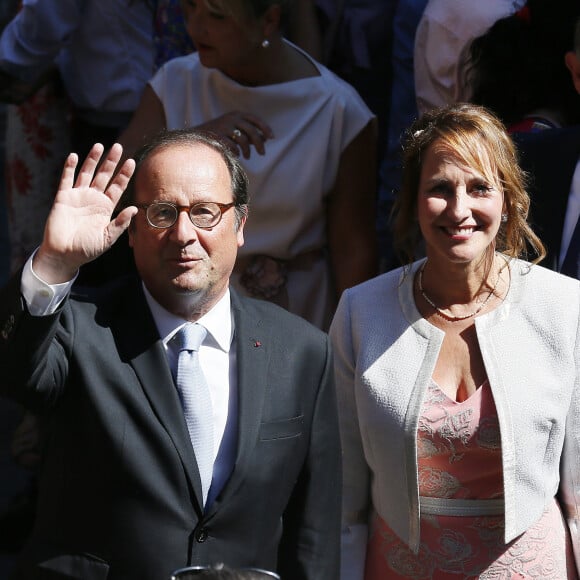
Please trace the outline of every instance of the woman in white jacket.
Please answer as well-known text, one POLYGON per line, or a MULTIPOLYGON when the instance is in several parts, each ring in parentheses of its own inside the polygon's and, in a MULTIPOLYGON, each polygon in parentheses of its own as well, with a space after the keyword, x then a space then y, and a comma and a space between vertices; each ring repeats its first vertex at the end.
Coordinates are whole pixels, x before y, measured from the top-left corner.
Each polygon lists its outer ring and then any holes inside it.
POLYGON ((343 580, 537 578, 560 580, 577 578, 575 559, 579 561, 578 508, 580 497, 580 282, 535 265, 546 252, 527 222, 529 201, 513 144, 499 121, 482 107, 461 104, 428 113, 411 128, 404 150, 404 174, 395 230, 408 264, 344 292, 330 330, 334 342, 344 465, 343 542, 343 580), (426 258, 413 262, 418 247, 424 248, 426 258), (537 256, 532 263, 520 259, 530 250, 537 256))

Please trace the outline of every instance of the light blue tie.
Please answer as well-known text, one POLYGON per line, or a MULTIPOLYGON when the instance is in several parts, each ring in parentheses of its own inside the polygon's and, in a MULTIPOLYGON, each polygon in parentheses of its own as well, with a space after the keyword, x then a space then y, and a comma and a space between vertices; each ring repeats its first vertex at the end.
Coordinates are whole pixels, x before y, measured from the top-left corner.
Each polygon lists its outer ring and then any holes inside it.
POLYGON ((179 350, 176 380, 176 384, 180 397, 187 426, 197 462, 202 485, 203 503, 205 504, 212 479, 214 442, 213 429, 213 412, 209 388, 199 362, 198 351, 207 333, 206 329, 198 324, 187 323, 176 334, 174 339, 179 350))

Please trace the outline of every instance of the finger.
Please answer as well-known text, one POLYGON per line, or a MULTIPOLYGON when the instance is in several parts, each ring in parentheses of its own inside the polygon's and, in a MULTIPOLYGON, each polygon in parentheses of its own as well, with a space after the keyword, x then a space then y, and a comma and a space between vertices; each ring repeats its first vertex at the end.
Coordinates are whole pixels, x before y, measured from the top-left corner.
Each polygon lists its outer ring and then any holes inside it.
POLYGON ((91 183, 91 186, 103 192, 106 190, 108 185, 116 170, 118 164, 122 156, 123 150, 122 145, 115 143, 109 150, 106 156, 99 166, 97 171, 91 183))
POLYGON ((240 137, 235 139, 236 143, 242 148, 245 158, 248 158, 250 153, 250 145, 253 145, 258 153, 262 155, 265 153, 265 149, 264 144, 265 138, 262 132, 257 127, 243 120, 238 123, 238 128, 241 133, 240 137))
POLYGON ((251 153, 249 141, 247 136, 243 129, 238 128, 236 134, 231 137, 232 140, 242 152, 244 158, 248 159, 251 153))
POLYGON ((132 159, 127 159, 123 164, 107 188, 106 195, 116 204, 126 189, 133 174, 135 169, 135 161, 132 159))
POLYGON ((251 123, 255 127, 261 132, 265 140, 274 138, 274 134, 270 126, 257 116, 247 113, 243 113, 243 119, 247 122, 251 123))
POLYGON ((104 148, 102 144, 96 143, 91 149, 88 154, 82 165, 75 183, 75 187, 89 187, 92 181, 95 169, 97 166, 102 155, 104 148))
POLYGON ((110 223, 107 229, 107 236, 109 244, 109 247, 113 245, 121 235, 129 226, 133 217, 137 214, 138 210, 136 206, 131 206, 122 210, 110 223))
POLYGON ((246 133, 246 135, 249 141, 260 155, 265 155, 265 149, 264 142, 265 140, 262 133, 256 130, 251 130, 250 132, 246 133))
POLYGON ((73 188, 75 172, 78 162, 78 155, 75 153, 70 153, 67 158, 64 165, 59 185, 59 191, 73 188))

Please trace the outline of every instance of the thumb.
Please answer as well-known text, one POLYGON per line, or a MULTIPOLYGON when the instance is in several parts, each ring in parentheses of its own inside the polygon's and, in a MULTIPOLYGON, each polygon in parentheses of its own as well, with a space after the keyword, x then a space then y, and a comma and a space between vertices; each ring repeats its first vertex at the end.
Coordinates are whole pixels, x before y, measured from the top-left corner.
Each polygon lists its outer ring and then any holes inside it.
POLYGON ((129 226, 133 217, 137 214, 138 208, 134 206, 129 206, 131 207, 124 208, 110 223, 108 227, 108 234, 110 245, 113 245, 117 240, 129 226))

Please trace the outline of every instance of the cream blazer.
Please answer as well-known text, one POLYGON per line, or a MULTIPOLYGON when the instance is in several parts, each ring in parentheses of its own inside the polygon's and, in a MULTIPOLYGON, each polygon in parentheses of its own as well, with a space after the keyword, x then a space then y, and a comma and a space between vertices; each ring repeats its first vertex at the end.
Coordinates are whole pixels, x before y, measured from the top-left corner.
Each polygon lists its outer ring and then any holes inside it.
MULTIPOLYGON (((421 514, 416 447, 418 421, 424 395, 440 351, 444 333, 424 319, 416 308, 413 296, 413 277, 422 261, 394 270, 344 292, 330 330, 335 354, 335 369, 343 451, 343 482, 342 580, 363 579, 368 517, 371 506, 412 550, 418 551, 421 514)), ((501 435, 505 507, 505 542, 515 539, 539 519, 549 501, 558 493, 571 533, 576 560, 580 565, 580 535, 578 530, 580 491, 580 282, 519 260, 510 261, 511 284, 507 297, 498 308, 475 319, 476 331, 498 415, 501 435)))

